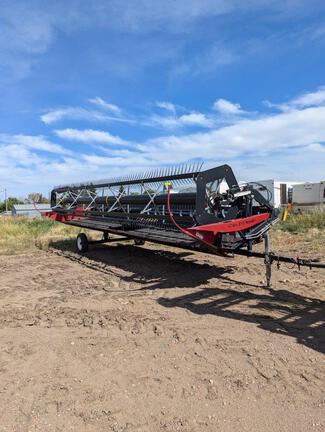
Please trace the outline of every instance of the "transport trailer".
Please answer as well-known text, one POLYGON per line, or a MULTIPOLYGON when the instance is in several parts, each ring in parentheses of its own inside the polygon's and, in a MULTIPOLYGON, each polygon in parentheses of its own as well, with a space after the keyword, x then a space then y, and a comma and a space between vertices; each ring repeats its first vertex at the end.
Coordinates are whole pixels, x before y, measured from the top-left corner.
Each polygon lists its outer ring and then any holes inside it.
MULTIPOLYGON (((51 193, 51 211, 44 216, 66 224, 103 232, 103 240, 89 241, 85 233, 80 233, 76 240, 77 250, 81 253, 87 252, 90 243, 104 243, 124 239, 133 239, 136 245, 142 245, 145 241, 227 256, 235 254, 260 257, 265 259, 267 285, 271 287, 271 265, 274 260, 284 261, 270 251, 269 231, 272 225, 278 221, 278 210, 273 207, 269 194, 263 195, 256 185, 248 183, 239 185, 230 166, 224 165, 203 171, 201 165, 197 164, 192 166, 184 166, 170 167, 142 174, 102 181, 77 183, 55 187, 51 193), (264 253, 253 252, 253 246, 264 240, 265 249, 264 253), (118 239, 110 237, 110 234, 119 235, 118 239)), ((312 266, 312 262, 300 260, 299 264, 312 266)))

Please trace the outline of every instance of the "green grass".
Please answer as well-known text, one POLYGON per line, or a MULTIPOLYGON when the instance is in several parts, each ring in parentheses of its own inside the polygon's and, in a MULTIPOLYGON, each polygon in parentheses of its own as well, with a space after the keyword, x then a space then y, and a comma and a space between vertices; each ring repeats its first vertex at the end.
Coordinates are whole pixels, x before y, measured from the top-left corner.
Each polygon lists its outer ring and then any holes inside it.
POLYGON ((320 231, 325 230, 325 212, 317 211, 319 212, 313 212, 298 214, 290 214, 285 222, 283 221, 275 225, 275 229, 278 230, 293 233, 306 233, 312 230, 313 231, 318 230, 320 231))
POLYGON ((67 239, 75 239, 81 229, 60 223, 54 221, 50 219, 30 219, 23 217, 10 217, 8 218, 0 218, 0 254, 17 254, 32 250, 46 249, 51 242, 67 239))

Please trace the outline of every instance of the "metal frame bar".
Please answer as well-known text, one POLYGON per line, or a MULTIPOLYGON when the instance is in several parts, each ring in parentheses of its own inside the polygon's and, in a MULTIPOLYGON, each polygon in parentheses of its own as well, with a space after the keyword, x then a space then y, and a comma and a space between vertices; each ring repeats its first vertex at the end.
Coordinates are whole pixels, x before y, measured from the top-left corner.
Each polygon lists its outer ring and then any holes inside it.
MULTIPOLYGON (((82 204, 85 212, 81 217, 95 220, 101 219, 108 227, 121 227, 126 231, 147 228, 153 231, 161 230, 177 232, 178 228, 174 225, 169 217, 164 216, 163 199, 159 198, 158 205, 156 199, 160 191, 163 190, 164 180, 172 181, 172 183, 191 183, 196 185, 196 193, 190 193, 190 200, 191 204, 187 211, 181 211, 187 203, 188 198, 184 192, 184 198, 179 193, 180 205, 173 203, 173 210, 179 227, 185 228, 197 225, 202 225, 235 219, 239 217, 252 216, 252 206, 247 204, 254 200, 259 203, 264 210, 269 209, 271 213, 273 209, 262 195, 251 186, 240 187, 230 166, 224 165, 207 170, 198 172, 198 165, 195 166, 177 167, 160 170, 145 174, 122 178, 118 180, 114 179, 108 183, 94 182, 82 185, 74 185, 53 189, 52 195, 59 203, 64 204, 65 199, 69 199, 68 210, 72 210, 78 202, 82 204), (212 206, 207 204, 207 193, 216 184, 216 201, 212 200, 212 206), (139 202, 129 194, 135 186, 143 193, 139 202), (224 180, 227 184, 229 189, 226 193, 218 195, 219 187, 224 180), (100 193, 103 198, 106 191, 106 206, 100 198, 100 193)), ((242 232, 233 240, 224 239, 225 236, 214 237, 215 247, 220 249, 230 248, 235 249, 247 246, 251 248, 254 242, 258 241, 260 236, 266 234, 275 218, 273 213, 271 219, 242 232)), ((163 231, 158 231, 161 236, 163 231)))
POLYGON ((186 183, 186 179, 190 179, 199 174, 204 163, 200 162, 189 165, 180 165, 172 167, 167 167, 163 169, 156 169, 155 171, 127 176, 109 180, 99 180, 91 182, 87 182, 76 184, 58 186, 53 189, 53 192, 60 193, 65 192, 63 191, 85 188, 89 187, 98 189, 106 187, 125 186, 133 185, 142 183, 151 184, 158 182, 164 182, 173 179, 174 182, 186 183))

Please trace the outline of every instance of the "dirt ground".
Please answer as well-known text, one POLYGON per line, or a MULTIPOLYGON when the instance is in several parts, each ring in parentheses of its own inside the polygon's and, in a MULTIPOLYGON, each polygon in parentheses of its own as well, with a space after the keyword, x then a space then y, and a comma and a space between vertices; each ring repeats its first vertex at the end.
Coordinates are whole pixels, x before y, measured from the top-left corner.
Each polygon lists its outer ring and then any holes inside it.
POLYGON ((263 289, 264 269, 262 261, 240 257, 228 259, 152 245, 141 247, 119 244, 97 247, 82 257, 71 251, 58 248, 23 255, 0 256, 0 431, 107 431, 180 432, 325 431, 325 272, 306 269, 300 271, 283 266, 275 272, 275 287, 271 290, 263 289))

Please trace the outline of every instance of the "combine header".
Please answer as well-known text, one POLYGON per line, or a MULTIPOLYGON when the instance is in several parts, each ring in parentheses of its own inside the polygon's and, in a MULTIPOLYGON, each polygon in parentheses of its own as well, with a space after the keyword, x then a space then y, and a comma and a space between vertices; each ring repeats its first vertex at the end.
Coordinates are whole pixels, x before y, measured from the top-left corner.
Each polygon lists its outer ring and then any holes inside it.
POLYGON ((273 261, 295 262, 300 265, 321 266, 321 263, 316 263, 276 256, 270 251, 269 228, 278 221, 278 212, 270 203, 271 195, 267 200, 251 182, 240 187, 230 166, 224 165, 207 170, 201 170, 201 165, 195 165, 161 169, 146 174, 115 179, 59 186, 51 191, 51 211, 44 216, 71 225, 103 232, 103 240, 89 242, 84 232, 78 235, 76 243, 78 251, 82 253, 87 251, 89 243, 101 243, 122 240, 108 237, 110 233, 119 235, 124 239, 133 239, 136 245, 142 245, 146 241, 228 256, 236 254, 265 258, 267 283, 271 286, 271 266, 273 261), (253 246, 264 240, 265 253, 252 252, 253 246))

